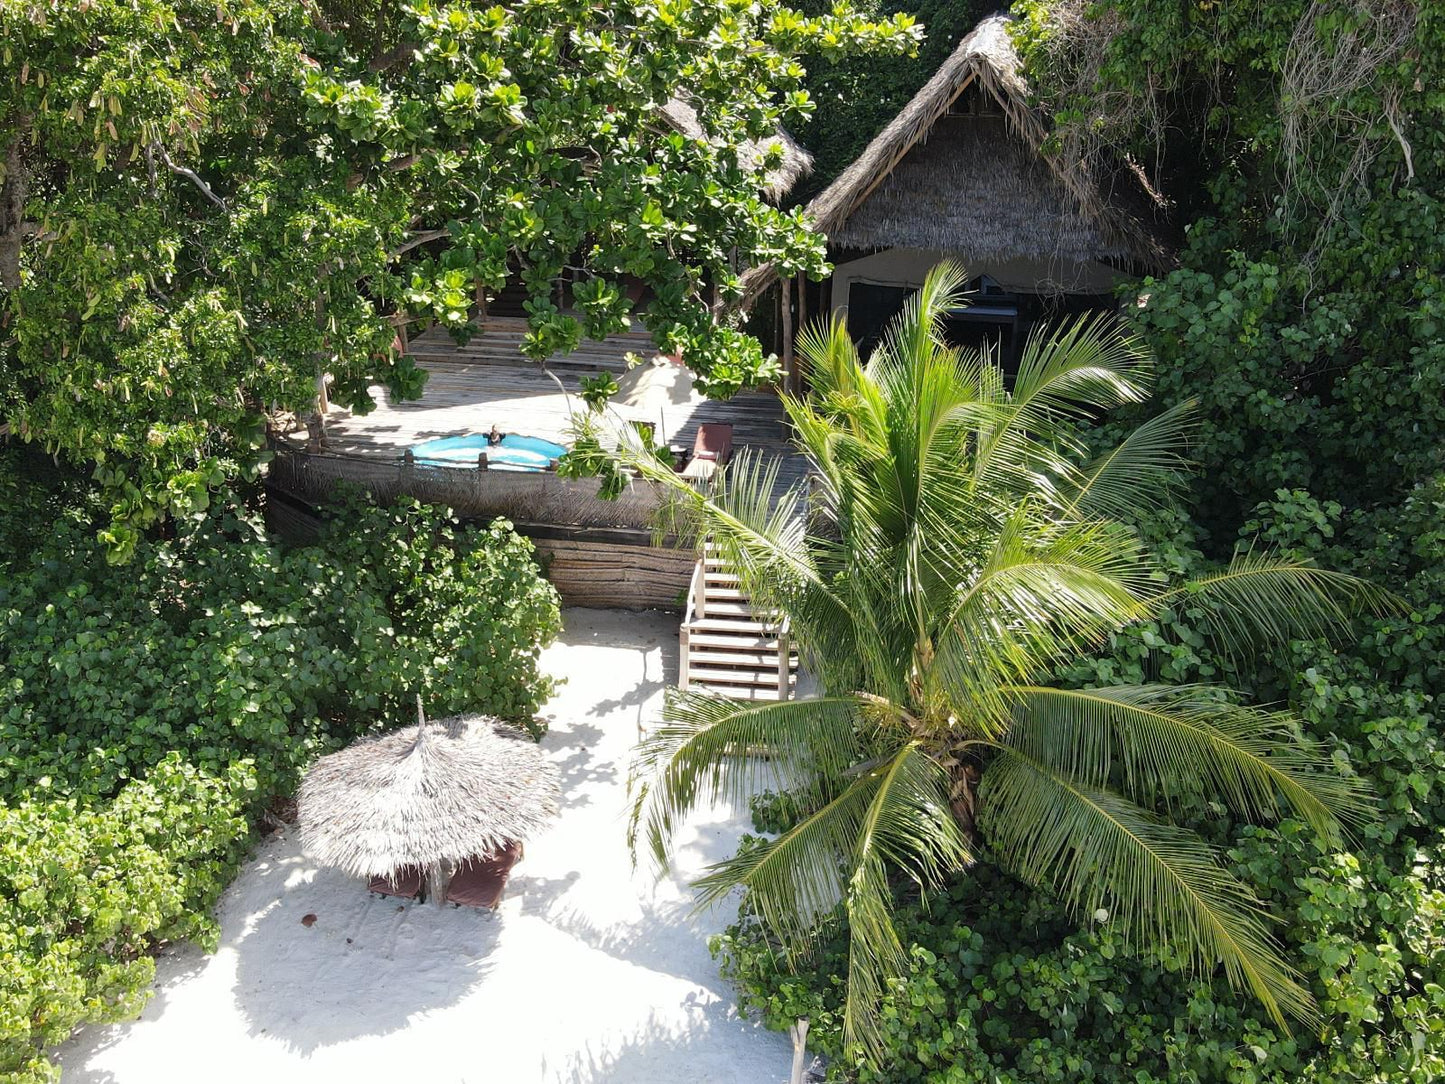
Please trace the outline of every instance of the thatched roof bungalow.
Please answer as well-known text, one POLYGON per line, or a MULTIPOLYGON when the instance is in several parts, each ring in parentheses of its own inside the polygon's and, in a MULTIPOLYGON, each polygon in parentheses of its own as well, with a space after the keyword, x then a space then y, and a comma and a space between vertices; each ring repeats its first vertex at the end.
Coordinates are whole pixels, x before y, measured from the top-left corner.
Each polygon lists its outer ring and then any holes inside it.
MULTIPOLYGON (((770 136, 744 142, 738 149, 739 165, 751 172, 762 168, 768 155, 776 148, 780 154, 780 161, 762 175, 763 191, 768 199, 776 202, 782 199, 812 170, 813 158, 792 136, 788 131, 780 126, 770 136)), ((707 142, 710 137, 694 106, 682 98, 674 95, 659 110, 660 116, 670 128, 689 138, 707 142)))
MULTIPOLYGON (((977 276, 978 296, 970 320, 985 325, 1013 324, 1011 334, 1044 308, 1074 307, 1108 294, 1121 273, 1161 269, 1170 257, 1155 228, 1143 185, 1127 169, 1107 178, 1042 150, 1048 132, 1046 120, 1032 105, 1004 13, 988 17, 972 30, 922 89, 831 184, 806 206, 806 215, 827 238, 835 272, 823 291, 810 291, 795 315, 804 318, 823 307, 847 314, 856 337, 869 339, 940 259, 953 258, 977 276)), ((769 267, 745 275, 745 305, 778 280, 769 267)))

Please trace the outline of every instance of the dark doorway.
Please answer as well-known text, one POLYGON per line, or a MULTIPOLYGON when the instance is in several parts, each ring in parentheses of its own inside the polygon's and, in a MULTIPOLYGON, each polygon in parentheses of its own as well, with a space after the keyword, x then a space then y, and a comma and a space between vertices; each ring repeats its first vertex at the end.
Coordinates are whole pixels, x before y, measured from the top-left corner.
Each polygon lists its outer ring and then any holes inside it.
POLYGON ((858 345, 861 357, 866 360, 878 343, 886 326, 901 310, 907 299, 916 292, 916 287, 884 285, 858 282, 852 282, 849 287, 847 319, 849 334, 858 345))

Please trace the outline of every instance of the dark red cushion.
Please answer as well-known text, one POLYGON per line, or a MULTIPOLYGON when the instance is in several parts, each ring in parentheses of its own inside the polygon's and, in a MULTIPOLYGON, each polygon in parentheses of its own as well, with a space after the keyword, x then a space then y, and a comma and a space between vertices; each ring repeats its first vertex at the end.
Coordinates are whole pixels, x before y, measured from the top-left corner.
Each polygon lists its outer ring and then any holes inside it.
POLYGON ((694 458, 725 462, 732 449, 733 425, 726 423, 707 423, 699 426, 695 440, 693 454, 694 458))
POLYGON ((515 840, 491 855, 475 857, 464 861, 453 875, 446 891, 445 901, 467 906, 493 908, 499 904, 511 870, 520 857, 521 847, 515 840))
POLYGON ((386 895, 413 898, 419 895, 423 881, 423 871, 418 867, 404 867, 388 877, 375 877, 370 880, 368 887, 371 892, 386 895))

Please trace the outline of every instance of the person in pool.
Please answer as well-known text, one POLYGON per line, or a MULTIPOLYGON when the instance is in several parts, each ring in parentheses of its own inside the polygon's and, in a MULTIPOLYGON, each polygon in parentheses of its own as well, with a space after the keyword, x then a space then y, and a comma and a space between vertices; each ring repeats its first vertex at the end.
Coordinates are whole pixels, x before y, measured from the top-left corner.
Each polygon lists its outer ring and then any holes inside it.
POLYGON ((494 423, 487 437, 488 446, 496 446, 501 444, 506 434, 504 434, 494 423))

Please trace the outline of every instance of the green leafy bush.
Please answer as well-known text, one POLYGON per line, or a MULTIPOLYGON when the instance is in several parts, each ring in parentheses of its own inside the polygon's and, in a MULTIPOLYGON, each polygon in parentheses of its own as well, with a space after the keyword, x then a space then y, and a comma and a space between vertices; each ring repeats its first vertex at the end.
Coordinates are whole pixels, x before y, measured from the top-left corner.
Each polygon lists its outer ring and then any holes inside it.
POLYGON ((553 686, 537 669, 538 654, 560 628, 557 595, 535 568, 530 545, 501 520, 486 529, 462 529, 448 514, 412 503, 385 509, 354 502, 334 513, 321 545, 286 550, 267 542, 254 521, 227 511, 207 518, 169 541, 143 544, 129 566, 107 567, 87 526, 61 521, 0 587, 0 788, 9 793, 44 775, 69 794, 105 797, 176 748, 199 767, 221 772, 238 753, 256 758, 265 793, 288 792, 302 764, 366 730, 414 719, 417 693, 436 717, 469 709, 528 723, 553 686))
POLYGON ((256 778, 250 761, 237 761, 217 776, 187 765, 179 753, 170 753, 145 778, 125 785, 110 804, 44 796, 49 787, 37 786, 35 795, 0 807, 0 1075, 19 1084, 54 1080, 57 1073, 44 1057, 43 1048, 64 1040, 78 1023, 117 1021, 141 1011, 155 973, 151 952, 160 941, 189 938, 212 944, 216 930, 207 914, 245 852, 250 836, 246 812, 256 797, 256 778))
POLYGON ((465 529, 446 512, 408 503, 382 509, 356 499, 332 511, 319 545, 287 549, 268 542, 254 517, 224 509, 177 525, 173 538, 142 540, 128 566, 107 564, 86 489, 64 481, 57 491, 23 479, 0 457, 0 493, 17 498, 0 517, 0 873, 0 1075, 22 1082, 55 1078, 43 1052, 81 1023, 122 1019, 143 1006, 154 971, 149 952, 161 941, 214 934, 208 912, 250 845, 250 825, 266 800, 290 793, 308 762, 360 735, 413 720, 417 693, 433 715, 483 711, 528 725, 554 684, 537 669, 540 651, 561 628, 557 595, 535 566, 531 546, 504 522, 465 529))
MULTIPOLYGON (((829 1057, 828 1079, 939 1084, 1091 1084, 1194 1084, 1232 1082, 1434 1081, 1445 1071, 1445 991, 1431 978, 1445 962, 1445 898, 1427 871, 1433 852, 1410 874, 1391 881, 1385 894, 1365 888, 1360 870, 1346 861, 1316 868, 1300 878, 1304 892, 1285 922, 1293 950, 1312 963, 1326 1021, 1321 1035, 1283 1036, 1223 985, 1186 981, 1174 960, 1132 955, 1102 915, 1090 930, 1077 930, 1050 899, 983 867, 941 895, 902 910, 898 930, 909 955, 909 975, 891 985, 882 1010, 890 1061, 879 1070, 850 1059, 841 1042, 843 976, 847 974, 846 943, 841 937, 823 942, 816 956, 792 971, 782 963, 750 916, 712 941, 726 976, 739 985, 741 1007, 775 1029, 807 1016, 810 1048, 829 1057)), ((1240 870, 1299 852, 1300 828, 1283 825, 1279 831, 1247 836, 1231 854, 1240 870)))

